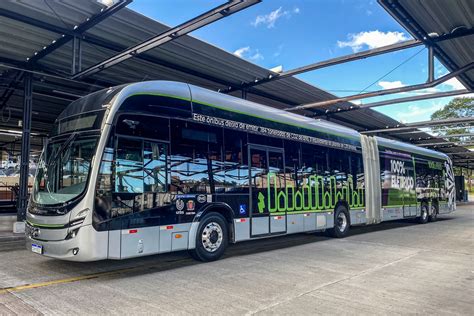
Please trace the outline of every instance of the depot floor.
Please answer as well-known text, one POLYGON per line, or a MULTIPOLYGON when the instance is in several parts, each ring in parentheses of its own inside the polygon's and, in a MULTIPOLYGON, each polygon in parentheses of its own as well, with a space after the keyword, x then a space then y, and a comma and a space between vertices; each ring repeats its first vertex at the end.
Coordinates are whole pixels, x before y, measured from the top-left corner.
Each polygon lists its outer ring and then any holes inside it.
POLYGON ((166 314, 355 314, 423 313, 430 314, 474 314, 474 205, 459 206, 457 212, 441 218, 438 222, 421 225, 410 222, 392 222, 370 227, 353 228, 351 236, 344 239, 329 239, 320 234, 304 234, 243 243, 231 246, 222 260, 204 264, 191 260, 185 252, 123 261, 105 261, 93 263, 71 263, 45 258, 25 250, 21 241, 0 242, 0 297, 0 314, 137 314, 141 313, 166 314))

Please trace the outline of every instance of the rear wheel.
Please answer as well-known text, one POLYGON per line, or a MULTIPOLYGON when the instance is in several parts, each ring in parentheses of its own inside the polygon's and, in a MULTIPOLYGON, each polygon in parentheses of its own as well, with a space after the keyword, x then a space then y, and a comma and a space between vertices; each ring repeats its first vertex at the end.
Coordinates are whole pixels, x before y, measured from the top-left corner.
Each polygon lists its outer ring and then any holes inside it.
POLYGON ((438 208, 436 204, 434 203, 432 203, 431 208, 431 215, 429 217, 429 221, 432 222, 436 222, 437 220, 438 212, 438 208))
POLYGON ((328 230, 329 235, 336 238, 342 238, 347 236, 349 231, 350 225, 350 218, 349 213, 346 207, 342 205, 341 205, 336 208, 334 216, 334 227, 328 230))
POLYGON ((190 254, 194 259, 206 262, 219 259, 223 255, 228 244, 228 228, 227 223, 224 217, 218 213, 209 213, 202 218, 199 225, 196 236, 196 245, 195 249, 190 250, 190 254))
POLYGON ((418 221, 420 224, 424 224, 428 222, 429 215, 428 214, 428 205, 425 203, 424 202, 421 206, 421 214, 419 218, 418 217, 418 221))

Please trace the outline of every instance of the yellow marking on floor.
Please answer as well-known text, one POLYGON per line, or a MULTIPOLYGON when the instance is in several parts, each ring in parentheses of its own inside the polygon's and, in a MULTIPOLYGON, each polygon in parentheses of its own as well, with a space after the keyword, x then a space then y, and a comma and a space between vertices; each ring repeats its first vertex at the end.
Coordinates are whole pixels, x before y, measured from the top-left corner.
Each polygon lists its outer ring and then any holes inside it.
POLYGON ((45 287, 58 284, 70 283, 79 281, 92 279, 107 276, 113 275, 128 271, 138 269, 136 268, 126 268, 128 269, 123 269, 105 272, 86 275, 80 276, 61 279, 49 281, 30 284, 23 285, 19 286, 0 289, 0 294, 4 294, 8 292, 16 292, 25 290, 30 289, 45 287))
POLYGON ((5 294, 11 292, 17 292, 25 290, 38 288, 50 286, 60 284, 70 283, 80 281, 93 279, 121 274, 127 272, 135 271, 139 270, 148 269, 158 268, 158 270, 165 268, 165 269, 176 264, 176 262, 181 261, 191 261, 188 259, 182 259, 180 260, 174 260, 165 265, 144 265, 140 266, 121 269, 114 270, 79 276, 55 280, 22 285, 13 287, 0 288, 0 295, 5 294))

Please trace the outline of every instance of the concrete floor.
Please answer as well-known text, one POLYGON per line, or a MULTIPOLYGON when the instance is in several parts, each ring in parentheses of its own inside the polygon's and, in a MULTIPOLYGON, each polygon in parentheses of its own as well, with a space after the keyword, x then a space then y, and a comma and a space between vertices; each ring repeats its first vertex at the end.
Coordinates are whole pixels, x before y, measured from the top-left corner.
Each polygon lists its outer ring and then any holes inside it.
POLYGON ((401 314, 412 313, 435 314, 474 314, 474 205, 459 206, 457 212, 441 218, 438 222, 421 225, 410 222, 392 222, 370 227, 353 228, 350 237, 343 239, 329 239, 319 234, 304 234, 238 244, 230 247, 222 260, 205 264, 192 261, 185 252, 124 261, 105 261, 93 263, 79 263, 63 262, 42 257, 24 250, 22 242, 0 242, 0 290, 0 314, 151 314, 313 314, 401 314), (24 286, 10 291, 4 288, 24 286))

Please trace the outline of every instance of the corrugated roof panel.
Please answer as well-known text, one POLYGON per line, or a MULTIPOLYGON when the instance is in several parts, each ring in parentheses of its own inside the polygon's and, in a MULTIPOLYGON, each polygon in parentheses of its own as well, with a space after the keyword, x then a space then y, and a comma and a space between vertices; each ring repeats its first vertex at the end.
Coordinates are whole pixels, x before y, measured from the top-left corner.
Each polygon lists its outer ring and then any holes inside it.
MULTIPOLYGON (((189 36, 185 36, 143 54, 160 62, 154 63, 135 58, 98 73, 87 79, 89 83, 97 82, 101 85, 112 85, 144 80, 173 80, 182 81, 214 90, 227 88, 227 84, 237 86, 243 83, 263 78, 271 74, 269 70, 251 63, 208 43, 189 36), (171 65, 176 65, 187 70, 182 72, 171 65)), ((167 30, 167 26, 128 9, 123 9, 95 26, 86 33, 86 37, 91 35, 109 43, 115 49, 113 50, 82 42, 82 69, 87 68, 113 55, 122 49, 167 30)), ((72 31, 75 26, 98 13, 103 6, 94 0, 63 0, 59 1, 0 1, 0 8, 7 10, 72 31)), ((0 16, 0 56, 21 61, 31 56, 38 50, 60 37, 61 33, 52 32, 0 16)), ((296 78, 287 78, 261 85, 251 89, 248 93, 248 99, 260 103, 283 109, 287 106, 331 99, 336 96, 296 78)), ((43 116, 45 122, 51 121, 51 116, 63 109, 68 102, 61 93, 69 93, 83 95, 96 90, 100 86, 35 75, 34 108, 49 110, 52 115, 43 116), (49 93, 50 97, 41 96, 37 93, 49 93)), ((331 120, 350 127, 374 129, 399 124, 394 120, 369 108, 350 112, 343 112, 329 116, 331 120)), ((66 75, 71 72, 71 42, 38 61, 40 65, 66 75)), ((470 38, 463 38, 453 42, 452 47, 444 43, 441 47, 452 54, 459 53, 461 63, 473 56, 470 38)), ((21 83, 14 95, 8 102, 8 106, 17 110, 14 117, 21 117, 21 83)), ((461 17, 459 21, 472 23, 472 2, 466 0, 455 2, 468 8, 462 8, 466 16, 461 17)), ((429 11, 430 16, 437 16, 438 5, 443 6, 442 1, 436 1, 429 11)), ((33 120, 33 128, 45 128, 51 125, 33 120)), ((446 19, 451 20, 450 14, 459 15, 458 9, 444 12, 446 19)), ((2 78, 1 95, 9 83, 9 79, 2 78)), ((13 78, 15 70, 10 70, 6 78, 13 78)), ((313 111, 300 112, 309 116, 314 115, 313 111)), ((425 23, 433 23, 432 19, 428 16, 425 23)), ((347 107, 350 103, 343 103, 336 106, 347 107)), ((233 95, 240 96, 240 91, 234 91, 233 95)), ((0 67, 4 74, 6 68, 0 67)), ((402 139, 406 136, 396 136, 402 139)))
MULTIPOLYGON (((424 39, 418 34, 427 34, 431 37, 438 35, 451 34, 462 29, 470 29, 474 28, 474 1, 470 0, 437 0, 425 1, 401 0, 397 1, 389 0, 378 0, 412 35, 421 40, 424 39)), ((436 44, 443 54, 437 54, 437 56, 444 65, 451 71, 458 69, 465 65, 474 61, 474 35, 463 37, 442 42, 436 44), (451 61, 455 64, 451 66, 451 61)), ((474 91, 474 72, 472 70, 459 78, 468 86, 466 87, 474 91)))

